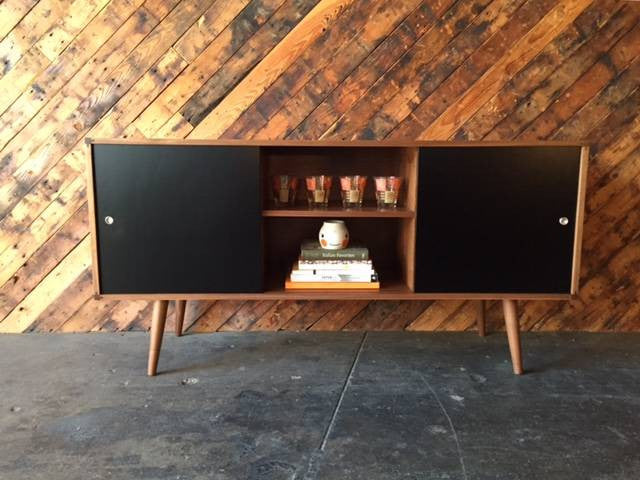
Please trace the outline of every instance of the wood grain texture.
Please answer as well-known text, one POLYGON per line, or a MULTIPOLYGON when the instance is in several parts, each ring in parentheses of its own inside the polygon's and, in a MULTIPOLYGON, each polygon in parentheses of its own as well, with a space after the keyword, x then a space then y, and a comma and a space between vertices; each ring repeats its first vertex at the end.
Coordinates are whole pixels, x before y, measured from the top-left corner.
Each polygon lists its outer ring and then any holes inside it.
MULTIPOLYGON (((0 331, 106 331, 150 328, 152 308, 148 302, 92 298, 90 269, 91 255, 85 179, 86 137, 147 138, 515 140, 583 141, 590 144, 580 293, 571 301, 519 301, 520 326, 524 330, 640 330, 640 3, 615 0, 469 0, 400 0, 361 2, 346 0, 73 0, 6 0, 0 4, 0 331)), ((477 306, 474 301, 403 301, 233 300, 188 303, 184 331, 285 330, 464 330, 476 328, 477 306)), ((500 301, 486 301, 486 322, 489 331, 504 329, 500 301)))

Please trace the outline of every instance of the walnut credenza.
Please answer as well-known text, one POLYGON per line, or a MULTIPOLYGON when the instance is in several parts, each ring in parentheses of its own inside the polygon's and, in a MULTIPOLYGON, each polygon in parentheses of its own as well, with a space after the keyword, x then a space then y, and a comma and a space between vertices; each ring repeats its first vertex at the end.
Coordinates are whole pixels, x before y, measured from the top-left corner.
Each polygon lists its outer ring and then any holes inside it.
MULTIPOLYGON (((578 285, 588 146, 556 142, 517 143, 396 142, 386 141, 207 141, 161 140, 145 141, 91 140, 88 190, 93 243, 93 276, 96 295, 125 299, 146 299, 154 301, 148 374, 156 374, 168 302, 176 300, 177 335, 181 332, 186 300, 237 299, 357 300, 497 299, 502 301, 514 373, 521 374, 522 368, 516 300, 523 299, 565 300, 577 293, 578 285), (352 237, 368 245, 382 284, 379 291, 335 290, 284 291, 284 280, 298 254, 301 240, 315 237, 323 218, 345 218, 352 237), (303 205, 278 210, 271 206, 269 179, 273 174, 306 175, 396 175, 404 178, 403 195, 397 210, 377 210, 371 180, 368 184, 362 209, 344 210, 339 205, 339 189, 335 184, 328 209, 311 210, 303 205)), ((484 331, 482 307, 478 319, 480 332, 484 331)))

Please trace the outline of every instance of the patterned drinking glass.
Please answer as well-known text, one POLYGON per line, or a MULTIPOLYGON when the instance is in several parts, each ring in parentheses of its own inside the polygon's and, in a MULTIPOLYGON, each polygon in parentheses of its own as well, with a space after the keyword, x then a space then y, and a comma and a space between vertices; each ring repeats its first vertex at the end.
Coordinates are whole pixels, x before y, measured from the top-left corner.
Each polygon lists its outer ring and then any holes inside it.
POLYGON ((272 179, 273 197, 275 206, 280 207, 295 206, 296 194, 298 186, 298 178, 293 176, 285 175, 273 175, 272 179))
POLYGON ((343 208, 357 208, 362 206, 366 181, 366 176, 358 175, 353 175, 349 176, 341 176, 340 179, 341 192, 343 208))
POLYGON ((390 176, 379 176, 374 177, 376 189, 376 195, 377 205, 379 209, 396 208, 402 181, 402 177, 390 176))
POLYGON ((320 175, 315 176, 306 176, 306 182, 308 203, 310 208, 326 208, 328 205, 332 181, 331 176, 320 175))

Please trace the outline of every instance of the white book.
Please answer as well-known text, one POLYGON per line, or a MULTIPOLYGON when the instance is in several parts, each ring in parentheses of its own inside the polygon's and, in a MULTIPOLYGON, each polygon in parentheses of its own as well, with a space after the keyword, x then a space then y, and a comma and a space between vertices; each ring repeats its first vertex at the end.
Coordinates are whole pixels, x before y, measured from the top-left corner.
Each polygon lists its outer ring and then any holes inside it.
POLYGON ((372 261, 299 261, 293 266, 294 270, 309 271, 335 271, 361 273, 367 273, 373 271, 372 261))
POLYGON ((303 272, 291 272, 291 282, 371 282, 374 274, 326 274, 324 271, 316 274, 303 272))
POLYGON ((325 269, 313 270, 295 269, 292 270, 292 274, 297 275, 355 275, 362 276, 369 275, 374 275, 375 273, 374 269, 371 268, 365 269, 349 270, 351 269, 331 269, 333 270, 325 269))

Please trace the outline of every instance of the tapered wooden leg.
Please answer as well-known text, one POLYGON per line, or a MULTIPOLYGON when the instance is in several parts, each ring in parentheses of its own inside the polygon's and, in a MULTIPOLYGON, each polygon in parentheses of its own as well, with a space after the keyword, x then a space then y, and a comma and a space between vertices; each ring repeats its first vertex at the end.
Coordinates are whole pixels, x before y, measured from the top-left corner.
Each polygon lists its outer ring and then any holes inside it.
POLYGON ((519 326, 519 322, 517 314, 517 308, 515 300, 502 300, 506 328, 514 373, 518 375, 522 374, 523 372, 519 326))
POLYGON ((477 328, 479 335, 484 337, 486 334, 485 319, 485 315, 486 309, 485 300, 481 300, 478 304, 477 328))
POLYGON ((152 376, 156 375, 158 361, 161 348, 163 335, 165 326, 166 316, 168 305, 168 301, 164 300, 158 300, 154 302, 151 328, 150 343, 148 362, 148 375, 152 376))
POLYGON ((186 300, 175 300, 175 332, 176 336, 181 336, 182 332, 184 319, 186 306, 186 300))

